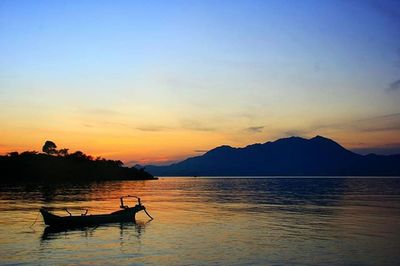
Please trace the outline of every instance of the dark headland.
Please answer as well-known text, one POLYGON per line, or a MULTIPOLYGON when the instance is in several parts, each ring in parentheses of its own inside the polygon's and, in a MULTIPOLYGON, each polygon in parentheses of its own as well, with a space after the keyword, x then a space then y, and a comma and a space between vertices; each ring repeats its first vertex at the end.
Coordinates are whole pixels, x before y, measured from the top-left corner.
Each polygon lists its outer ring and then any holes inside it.
POLYGON ((122 162, 118 160, 109 160, 99 157, 95 158, 80 151, 69 153, 67 149, 63 149, 57 150, 53 141, 46 141, 41 153, 35 151, 13 152, 0 157, 0 166, 1 182, 24 182, 28 183, 41 182, 82 182, 95 181, 118 180, 155 180, 156 178, 142 168, 130 167, 124 167, 122 162))
POLYGON ((243 148, 236 148, 224 145, 213 149, 200 156, 192 157, 177 163, 165 166, 146 166, 146 170, 155 175, 164 176, 400 176, 400 154, 387 156, 374 154, 362 155, 349 151, 333 140, 320 136, 309 139, 293 137, 281 139, 271 142, 250 145, 243 148))

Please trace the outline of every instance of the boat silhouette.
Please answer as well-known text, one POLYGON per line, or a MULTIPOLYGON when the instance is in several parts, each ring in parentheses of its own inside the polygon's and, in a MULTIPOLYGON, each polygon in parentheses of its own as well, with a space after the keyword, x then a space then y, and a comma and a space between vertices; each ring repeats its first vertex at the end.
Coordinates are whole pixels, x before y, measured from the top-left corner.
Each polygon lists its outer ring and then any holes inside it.
POLYGON ((98 225, 107 223, 126 222, 135 222, 135 217, 136 213, 143 210, 151 219, 153 219, 147 212, 145 206, 141 204, 140 198, 135 196, 128 195, 120 198, 121 205, 120 206, 121 210, 116 211, 108 214, 101 214, 87 215, 87 212, 78 216, 74 216, 66 209, 65 209, 69 214, 69 216, 62 216, 56 215, 50 212, 45 208, 41 208, 40 211, 43 217, 45 224, 52 227, 61 227, 65 228, 70 227, 80 227, 98 225), (130 207, 124 204, 123 199, 127 197, 133 197, 138 199, 138 203, 134 207, 130 207))

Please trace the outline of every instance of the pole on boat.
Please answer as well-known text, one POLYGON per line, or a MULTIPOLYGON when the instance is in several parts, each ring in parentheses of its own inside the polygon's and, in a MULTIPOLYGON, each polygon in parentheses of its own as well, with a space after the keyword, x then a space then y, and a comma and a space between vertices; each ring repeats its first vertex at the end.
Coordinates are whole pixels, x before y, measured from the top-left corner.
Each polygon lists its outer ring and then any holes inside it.
MULTIPOLYGON (((138 205, 141 206, 143 206, 141 205, 141 201, 140 197, 129 195, 125 196, 120 197, 121 204, 121 208, 125 208, 128 206, 124 206, 123 199, 123 198, 130 197, 136 198, 138 201, 138 205)), ((151 220, 155 219, 147 212, 144 206, 142 207, 144 207, 143 211, 144 209, 144 211, 151 220)))
POLYGON ((126 195, 128 196, 124 196, 120 197, 121 206, 119 206, 123 209, 128 207, 129 206, 125 206, 123 202, 123 198, 132 197, 137 199, 138 201, 138 205, 141 205, 141 201, 139 197, 130 195, 126 195))
POLYGON ((68 210, 67 208, 63 209, 70 215, 68 216, 72 216, 72 215, 68 210))
POLYGON ((150 215, 146 210, 145 208, 144 211, 151 219, 151 220, 155 219, 151 216, 150 215))
POLYGON ((125 207, 123 203, 123 197, 120 197, 120 208, 124 209, 125 207))

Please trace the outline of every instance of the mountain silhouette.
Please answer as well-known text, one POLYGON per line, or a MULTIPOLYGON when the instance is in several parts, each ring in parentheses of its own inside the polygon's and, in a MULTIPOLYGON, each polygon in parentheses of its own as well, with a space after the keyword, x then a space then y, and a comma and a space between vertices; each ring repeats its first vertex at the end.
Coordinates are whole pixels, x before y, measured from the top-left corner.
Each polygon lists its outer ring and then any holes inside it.
POLYGON ((321 136, 317 136, 310 139, 298 137, 292 137, 280 139, 272 142, 267 142, 263 144, 254 144, 241 148, 236 148, 224 145, 213 149, 200 156, 192 157, 177 163, 165 166, 158 166, 150 165, 146 166, 146 170, 154 175, 163 176, 343 176, 347 175, 360 176, 396 176, 400 175, 400 155, 391 155, 387 156, 371 154, 365 156, 349 151, 334 141, 321 136))

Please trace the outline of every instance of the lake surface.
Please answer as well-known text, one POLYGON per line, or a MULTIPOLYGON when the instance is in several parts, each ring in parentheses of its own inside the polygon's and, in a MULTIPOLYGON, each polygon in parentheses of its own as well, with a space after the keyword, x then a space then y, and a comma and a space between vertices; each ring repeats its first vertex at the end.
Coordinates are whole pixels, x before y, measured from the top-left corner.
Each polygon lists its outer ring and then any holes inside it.
POLYGON ((0 186, 0 264, 17 264, 56 265, 62 264, 127 265, 308 265, 396 265, 400 264, 400 178, 162 178, 157 181, 123 181, 61 186, 0 186), (59 232, 47 233, 38 209, 43 206, 53 208, 57 214, 67 214, 62 210, 65 206, 74 214, 79 214, 89 208, 89 214, 110 212, 118 209, 120 195, 139 195, 148 211, 155 219, 150 221, 143 211, 137 215, 137 223, 117 224, 59 232), (36 223, 30 228, 36 217, 36 223))

